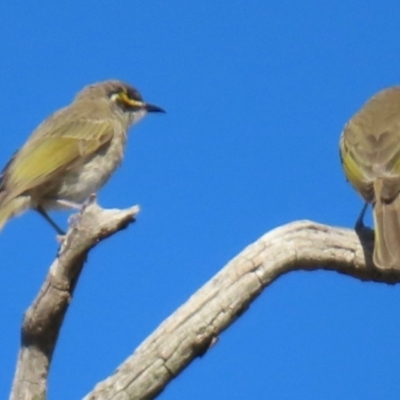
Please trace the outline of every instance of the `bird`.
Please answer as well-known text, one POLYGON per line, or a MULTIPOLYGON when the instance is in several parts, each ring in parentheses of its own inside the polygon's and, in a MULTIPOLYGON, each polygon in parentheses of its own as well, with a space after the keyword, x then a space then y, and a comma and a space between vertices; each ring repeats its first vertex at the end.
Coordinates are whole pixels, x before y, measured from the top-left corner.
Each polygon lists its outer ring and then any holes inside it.
POLYGON ((347 179, 366 202, 355 227, 362 226, 364 214, 368 204, 372 204, 375 229, 374 233, 375 237, 373 255, 373 261, 376 267, 382 270, 400 270, 400 86, 395 86, 380 91, 367 101, 361 109, 348 121, 343 130, 340 139, 340 155, 343 168, 347 179))
POLYGON ((109 80, 88 85, 77 94, 71 104, 53 113, 38 126, 20 149, 12 156, 0 174, 0 230, 4 227, 5 223, 13 217, 31 209, 36 211, 48 221, 58 234, 64 234, 63 230, 47 215, 50 210, 80 209, 87 199, 104 185, 122 162, 129 128, 140 120, 148 113, 164 113, 165 109, 145 102, 136 88, 120 80, 109 80))

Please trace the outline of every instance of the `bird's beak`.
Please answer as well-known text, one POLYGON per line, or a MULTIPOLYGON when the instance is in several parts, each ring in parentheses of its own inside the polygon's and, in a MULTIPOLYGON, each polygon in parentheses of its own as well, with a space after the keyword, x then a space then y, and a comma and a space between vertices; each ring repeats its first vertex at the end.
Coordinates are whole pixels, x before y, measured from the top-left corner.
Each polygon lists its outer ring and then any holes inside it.
POLYGON ((157 106, 152 104, 146 103, 145 104, 144 102, 143 107, 147 112, 151 112, 166 113, 166 111, 160 107, 157 106))

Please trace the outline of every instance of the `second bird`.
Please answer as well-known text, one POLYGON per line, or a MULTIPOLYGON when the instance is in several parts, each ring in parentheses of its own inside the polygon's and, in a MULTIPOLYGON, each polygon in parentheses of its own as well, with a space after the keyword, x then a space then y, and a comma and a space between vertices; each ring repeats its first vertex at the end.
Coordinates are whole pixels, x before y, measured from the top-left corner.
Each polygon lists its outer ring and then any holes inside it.
POLYGON ((393 87, 380 92, 370 99, 359 112, 355 114, 345 127, 340 142, 340 151, 344 170, 347 177, 353 186, 362 196, 366 202, 372 203, 373 207, 375 230, 375 241, 373 259, 376 266, 383 269, 395 269, 400 270, 400 87, 393 87))
POLYGON ((144 102, 140 94, 136 89, 121 81, 111 80, 86 86, 70 105, 56 112, 43 122, 32 134, 23 146, 6 165, 0 177, 0 230, 11 217, 30 209, 37 210, 59 233, 63 231, 48 217, 47 210, 77 208, 104 185, 121 162, 123 158, 128 129, 150 112, 165 112, 160 107, 144 102))

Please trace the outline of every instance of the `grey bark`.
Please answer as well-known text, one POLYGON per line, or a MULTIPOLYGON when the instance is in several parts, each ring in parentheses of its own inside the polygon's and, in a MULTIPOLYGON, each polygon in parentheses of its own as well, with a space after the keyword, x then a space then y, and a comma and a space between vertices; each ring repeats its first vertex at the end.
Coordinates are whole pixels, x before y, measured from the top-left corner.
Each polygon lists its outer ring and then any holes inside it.
POLYGON ((124 229, 129 223, 133 222, 139 210, 137 206, 124 210, 102 210, 95 202, 94 196, 80 215, 75 217, 75 221, 64 237, 60 238, 62 242, 56 258, 52 264, 41 288, 36 298, 25 314, 21 331, 21 343, 13 385, 10 397, 11 400, 44 400, 47 396, 47 380, 52 357, 62 323, 71 301, 78 279, 88 255, 89 251, 101 241, 120 230, 124 229))
MULTIPOLYGON (((358 279, 393 284, 400 281, 399 273, 377 269, 372 262, 373 233, 367 228, 357 234, 352 230, 327 226, 307 221, 297 221, 271 231, 246 248, 229 262, 220 272, 201 288, 154 331, 117 369, 113 374, 98 384, 84 399, 89 400, 116 400, 153 399, 165 388, 167 384, 196 358, 205 354, 210 347, 216 345, 220 334, 231 325, 272 282, 284 274, 292 271, 325 269, 348 275, 358 279)), ((27 312, 23 325, 21 346, 11 399, 44 399, 46 395, 47 381, 51 358, 61 325, 88 252, 97 243, 133 221, 138 210, 134 208, 122 211, 116 210, 103 210, 93 203, 85 211, 77 223, 67 234, 57 258, 53 264, 37 298, 27 312)))

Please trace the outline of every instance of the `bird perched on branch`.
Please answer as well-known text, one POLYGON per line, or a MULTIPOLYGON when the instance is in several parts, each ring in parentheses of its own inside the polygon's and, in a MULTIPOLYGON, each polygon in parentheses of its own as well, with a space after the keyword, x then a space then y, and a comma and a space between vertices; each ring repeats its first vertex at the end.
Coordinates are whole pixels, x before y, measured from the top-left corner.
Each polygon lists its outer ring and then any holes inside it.
MULTIPOLYGON (((350 120, 345 127, 340 140, 340 152, 343 166, 346 176, 357 192, 361 194, 365 201, 372 204, 373 208, 375 231, 375 240, 373 256, 374 265, 382 269, 391 269, 400 270, 400 87, 392 87, 378 93, 369 100, 350 120)), ((364 207, 359 219, 361 224, 366 207, 364 207)))
POLYGON ((30 209, 38 211, 60 234, 64 233, 46 213, 50 210, 80 208, 83 202, 104 185, 122 161, 124 153, 128 129, 150 112, 165 112, 161 107, 144 102, 139 92, 133 87, 121 81, 111 80, 87 86, 78 93, 73 102, 68 106, 57 111, 45 120, 31 135, 21 149, 17 151, 4 168, 0 177, 0 230, 11 217, 30 209))

